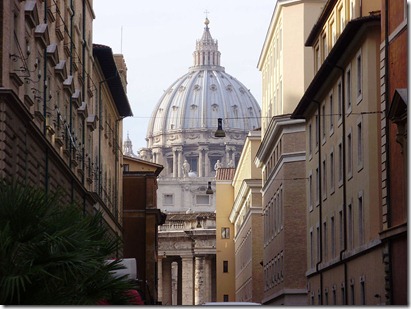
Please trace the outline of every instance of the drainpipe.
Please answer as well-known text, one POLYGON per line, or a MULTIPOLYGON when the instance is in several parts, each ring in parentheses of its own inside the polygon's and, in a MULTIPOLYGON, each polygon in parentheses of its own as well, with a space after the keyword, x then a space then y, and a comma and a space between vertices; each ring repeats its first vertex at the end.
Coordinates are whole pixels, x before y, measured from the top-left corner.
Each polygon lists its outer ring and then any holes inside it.
MULTIPOLYGON (((84 101, 85 93, 85 82, 86 70, 85 66, 86 58, 86 0, 83 0, 83 8, 82 6, 83 14, 83 18, 82 22, 83 24, 83 28, 82 26, 83 31, 82 36, 83 34, 82 55, 82 96, 84 101)), ((84 117, 82 120, 82 150, 81 148, 82 154, 82 172, 83 170, 82 177, 82 184, 84 188, 85 180, 85 143, 86 137, 85 139, 86 123, 84 117)), ((83 214, 85 214, 86 210, 86 196, 87 195, 83 194, 83 214)))
POLYGON ((343 217, 344 225, 343 223, 344 232, 343 247, 340 251, 340 260, 343 264, 344 268, 344 304, 347 305, 348 303, 347 288, 348 284, 347 273, 347 264, 344 259, 343 255, 347 250, 347 213, 346 209, 347 205, 347 187, 346 164, 346 135, 345 110, 346 106, 345 105, 345 69, 337 65, 334 66, 341 71, 341 92, 342 98, 341 102, 342 106, 341 108, 342 114, 342 145, 343 161, 342 159, 343 167, 343 217))
MULTIPOLYGON (((43 115, 44 119, 43 124, 43 135, 46 136, 47 130, 47 126, 46 122, 47 118, 47 95, 46 97, 47 91, 47 87, 50 85, 47 85, 47 45, 44 49, 43 74, 43 115)), ((48 192, 49 178, 48 172, 49 166, 48 168, 49 162, 48 163, 49 157, 49 151, 47 143, 45 145, 45 180, 44 178, 45 184, 45 193, 47 197, 48 192)), ((44 1, 44 23, 47 24, 47 1, 44 1)))
MULTIPOLYGON (((391 202, 390 161, 390 124, 388 115, 389 111, 390 90, 389 77, 389 9, 389 5, 388 0, 385 0, 385 24, 384 26, 385 30, 385 34, 384 38, 385 42, 384 55, 384 73, 385 93, 384 97, 385 101, 385 107, 384 111, 385 121, 385 148, 384 148, 386 155, 386 190, 387 194, 386 198, 387 214, 387 224, 388 228, 391 227, 392 222, 391 213, 391 202)), ((389 286, 392 287, 392 275, 391 252, 391 242, 389 239, 388 244, 388 260, 389 274, 388 276, 389 286)), ((386 304, 389 305, 394 304, 392 289, 388 289, 388 292, 386 289, 386 304)))
POLYGON ((318 187, 319 209, 318 217, 319 223, 319 253, 318 260, 316 264, 316 271, 320 276, 320 304, 323 305, 323 274, 322 270, 320 270, 319 266, 323 261, 323 248, 322 244, 323 240, 322 229, 322 176, 321 153, 322 155, 321 146, 321 117, 323 117, 326 115, 321 115, 321 103, 317 101, 313 100, 317 105, 318 107, 318 124, 315 125, 318 127, 317 137, 318 143, 318 187))
MULTIPOLYGON (((69 65, 70 76, 74 75, 73 74, 73 44, 74 46, 73 37, 73 33, 74 17, 75 13, 74 11, 73 0, 70 0, 71 15, 70 18, 70 67, 69 65)), ((73 115, 73 106, 72 97, 70 94, 69 109, 69 132, 70 136, 72 133, 72 129, 73 123, 72 119, 73 115)), ((72 144, 71 139, 70 137, 69 148, 69 167, 71 170, 72 164, 72 160, 71 156, 72 150, 72 144)), ((73 203, 74 199, 74 179, 71 179, 71 200, 73 203)), ((66 136, 68 138, 67 133, 66 136)))

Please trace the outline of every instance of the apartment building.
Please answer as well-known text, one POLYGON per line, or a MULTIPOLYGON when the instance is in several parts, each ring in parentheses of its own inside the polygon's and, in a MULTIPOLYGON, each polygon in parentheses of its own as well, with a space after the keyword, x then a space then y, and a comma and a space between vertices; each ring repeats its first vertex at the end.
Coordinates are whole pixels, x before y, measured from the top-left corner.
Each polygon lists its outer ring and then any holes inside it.
POLYGON ((106 225, 117 235, 122 235, 122 183, 121 172, 122 118, 132 115, 126 92, 126 77, 125 62, 121 55, 113 55, 110 47, 92 44, 92 22, 95 17, 91 1, 69 0, 25 1, 3 0, 0 4, 0 98, 0 177, 10 180, 14 180, 52 192, 60 189, 64 202, 77 204, 86 212, 102 211, 106 225))
POLYGON ((307 236, 307 288, 309 305, 374 305, 386 303, 383 259, 385 255, 379 234, 382 226, 382 196, 380 165, 381 133, 380 77, 379 73, 380 65, 380 5, 379 1, 328 0, 305 45, 312 47, 314 54, 313 62, 316 74, 304 94, 290 118, 306 120, 306 172, 307 184, 306 188, 307 236))
POLYGON ((386 292, 387 304, 398 305, 408 305, 408 266, 407 223, 408 213, 407 190, 408 186, 407 171, 408 167, 407 116, 408 88, 408 76, 407 71, 409 66, 408 59, 408 8, 407 1, 383 0, 381 4, 381 41, 380 45, 381 99, 381 108, 384 112, 381 116, 381 144, 382 202, 382 218, 383 230, 380 235, 385 245, 384 251, 385 257, 384 262, 386 266, 386 292))
POLYGON ((261 143, 253 163, 262 171, 262 198, 264 225, 263 247, 264 293, 262 303, 269 305, 307 305, 305 272, 306 268, 304 261, 306 256, 305 165, 305 126, 303 120, 289 119, 291 114, 314 75, 313 54, 312 49, 303 46, 326 1, 301 1, 277 0, 257 67, 262 72, 262 86, 263 92, 262 113, 261 143))

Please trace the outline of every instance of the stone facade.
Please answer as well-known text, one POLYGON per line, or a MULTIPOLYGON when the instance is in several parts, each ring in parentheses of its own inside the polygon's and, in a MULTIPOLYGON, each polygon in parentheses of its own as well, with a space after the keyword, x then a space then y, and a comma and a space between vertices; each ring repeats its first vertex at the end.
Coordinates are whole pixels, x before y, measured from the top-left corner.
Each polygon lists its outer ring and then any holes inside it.
POLYGON ((94 15, 91 1, 21 1, 5 0, 0 3, 0 120, 0 177, 14 180, 42 188, 47 192, 61 190, 64 201, 76 203, 86 212, 103 211, 105 222, 115 234, 122 236, 122 225, 121 152, 122 118, 132 115, 125 91, 126 86, 120 77, 123 72, 112 78, 118 71, 111 49, 106 46, 92 44, 92 23, 94 15))

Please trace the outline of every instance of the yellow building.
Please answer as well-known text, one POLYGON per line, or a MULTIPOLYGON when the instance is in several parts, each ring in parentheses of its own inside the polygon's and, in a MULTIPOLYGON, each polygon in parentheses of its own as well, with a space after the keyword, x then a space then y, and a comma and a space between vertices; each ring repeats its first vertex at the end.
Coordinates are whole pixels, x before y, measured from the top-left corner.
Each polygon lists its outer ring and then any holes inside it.
POLYGON ((381 129, 379 60, 380 50, 380 1, 338 0, 340 1, 328 1, 307 40, 306 45, 311 46, 314 52, 314 65, 316 74, 293 113, 291 118, 304 118, 306 122, 306 160, 307 194, 306 204, 307 218, 307 282, 309 303, 313 305, 376 305, 385 303, 384 253, 379 234, 381 230, 381 209, 380 136, 381 129))
POLYGON ((234 190, 232 185, 233 177, 234 179, 235 168, 224 168, 222 167, 217 169, 216 174, 215 190, 216 200, 216 294, 216 302, 230 302, 235 300, 235 262, 234 239, 234 225, 230 222, 229 217, 234 198, 234 190))

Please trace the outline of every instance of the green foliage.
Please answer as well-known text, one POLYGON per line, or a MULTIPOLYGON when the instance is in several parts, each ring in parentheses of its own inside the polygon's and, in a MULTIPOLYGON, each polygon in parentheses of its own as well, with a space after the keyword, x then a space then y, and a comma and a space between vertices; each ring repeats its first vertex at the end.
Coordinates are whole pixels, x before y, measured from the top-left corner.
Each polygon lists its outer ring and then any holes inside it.
POLYGON ((132 289, 131 284, 123 277, 115 278, 111 275, 112 271, 123 268, 118 259, 106 264, 107 257, 114 255, 120 244, 120 239, 111 237, 101 223, 102 217, 100 213, 93 215, 84 215, 80 209, 73 205, 64 205, 60 203, 58 194, 46 194, 40 190, 16 184, 8 185, 4 181, 0 183, 0 304, 11 305, 92 305, 103 299, 108 300, 112 304, 127 304, 128 300, 125 291, 132 289))

